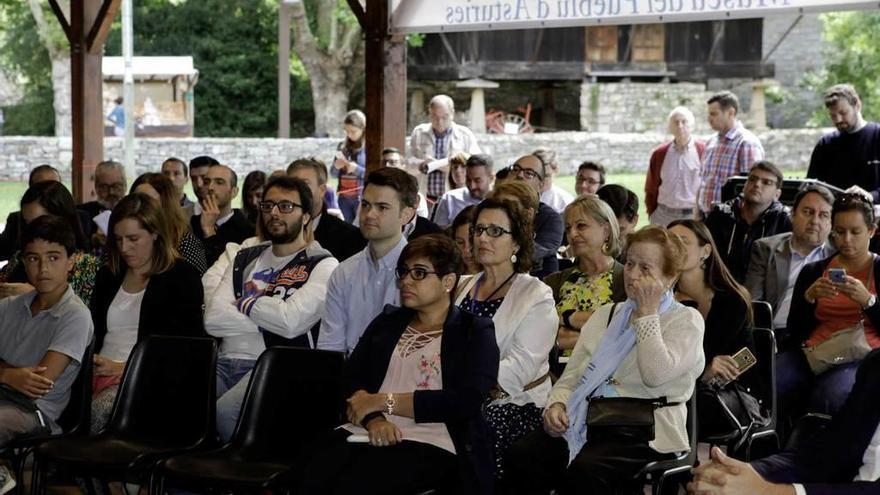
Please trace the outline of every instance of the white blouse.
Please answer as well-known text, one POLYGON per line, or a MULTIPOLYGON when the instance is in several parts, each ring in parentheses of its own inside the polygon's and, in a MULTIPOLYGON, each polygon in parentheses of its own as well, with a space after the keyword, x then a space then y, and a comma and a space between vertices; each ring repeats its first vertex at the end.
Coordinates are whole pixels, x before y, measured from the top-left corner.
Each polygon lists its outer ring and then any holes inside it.
POLYGON ((114 361, 123 362, 127 360, 137 341, 140 312, 142 303, 146 288, 134 294, 129 294, 120 286, 108 310, 107 317, 107 332, 100 355, 114 361))

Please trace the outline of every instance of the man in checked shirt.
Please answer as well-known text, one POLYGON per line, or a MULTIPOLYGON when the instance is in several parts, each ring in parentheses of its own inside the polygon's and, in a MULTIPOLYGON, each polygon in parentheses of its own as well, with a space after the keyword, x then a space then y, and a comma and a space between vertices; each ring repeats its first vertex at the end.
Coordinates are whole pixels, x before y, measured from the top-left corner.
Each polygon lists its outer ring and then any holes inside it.
POLYGON ((407 169, 419 179, 420 191, 429 199, 429 209, 446 190, 448 164, 437 167, 431 163, 452 157, 461 152, 466 152, 471 155, 481 152, 475 136, 471 130, 454 122, 455 113, 453 100, 449 96, 440 94, 433 97, 429 103, 430 122, 421 124, 414 128, 411 137, 407 169))

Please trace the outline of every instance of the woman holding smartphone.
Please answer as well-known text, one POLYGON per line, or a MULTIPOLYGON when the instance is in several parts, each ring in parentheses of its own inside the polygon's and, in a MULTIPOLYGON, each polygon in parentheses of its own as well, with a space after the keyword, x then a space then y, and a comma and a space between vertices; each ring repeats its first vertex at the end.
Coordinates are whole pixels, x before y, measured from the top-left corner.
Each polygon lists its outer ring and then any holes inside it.
POLYGON ((346 114, 343 122, 346 139, 339 144, 331 169, 332 173, 338 178, 337 197, 338 204, 346 222, 352 223, 356 216, 359 204, 359 199, 363 188, 366 168, 366 154, 365 139, 366 117, 360 110, 352 110, 346 114))
POLYGON ((781 413, 796 419, 805 411, 835 414, 849 394, 861 359, 872 349, 880 348, 880 307, 877 303, 877 280, 880 275, 880 258, 869 251, 869 243, 876 230, 873 206, 869 200, 858 194, 843 194, 835 202, 832 209, 832 236, 839 251, 835 256, 804 266, 795 284, 787 326, 792 333, 792 342, 803 348, 782 349, 777 362, 777 388, 781 413), (833 360, 834 365, 822 364, 833 360))

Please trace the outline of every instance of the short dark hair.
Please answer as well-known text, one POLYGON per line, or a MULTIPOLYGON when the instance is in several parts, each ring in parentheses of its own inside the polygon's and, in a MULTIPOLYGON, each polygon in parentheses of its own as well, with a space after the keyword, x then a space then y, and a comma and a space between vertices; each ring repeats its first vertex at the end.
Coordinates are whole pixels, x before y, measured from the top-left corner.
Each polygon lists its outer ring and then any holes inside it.
POLYGON ((795 197, 792 208, 792 213, 797 210, 800 203, 807 194, 814 193, 819 195, 828 205, 833 206, 835 202, 834 194, 826 187, 816 184, 808 184, 799 191, 795 197))
POLYGON ((383 167, 369 173, 365 181, 364 190, 370 185, 389 187, 396 191, 402 207, 408 207, 415 208, 418 201, 418 184, 415 178, 407 172, 397 168, 383 167))
POLYGON ((737 96, 732 91, 723 90, 714 94, 707 100, 707 104, 717 103, 722 110, 726 110, 733 108, 738 115, 739 111, 739 101, 737 96))
POLYGON ((609 205, 614 212, 617 218, 624 218, 628 221, 633 221, 638 213, 639 205, 638 197, 634 192, 623 186, 616 184, 608 184, 599 188, 596 193, 599 197, 609 205))
POLYGON ((27 188, 20 201, 20 207, 30 203, 37 202, 50 214, 63 218, 71 227, 74 233, 76 248, 85 251, 89 249, 89 242, 84 233, 76 208, 74 200, 70 192, 61 182, 53 181, 46 181, 37 183, 27 188))
POLYGON ((76 250, 76 239, 73 228, 66 220, 58 216, 52 215, 43 215, 24 225, 21 236, 21 246, 23 253, 26 246, 36 240, 42 240, 63 246, 68 256, 71 256, 76 250))
POLYGON ((407 243, 400 255, 397 262, 398 266, 414 258, 423 257, 429 260, 439 277, 449 274, 456 274, 456 286, 459 278, 463 271, 463 261, 459 246, 449 237, 440 233, 421 236, 407 243))
POLYGON ((201 155, 203 156, 198 156, 190 160, 189 165, 190 169, 195 168, 199 168, 219 164, 217 160, 212 157, 205 155, 201 155))
POLYGON ((826 108, 835 104, 839 99, 843 99, 852 106, 855 107, 860 101, 859 95, 853 85, 849 84, 839 84, 832 86, 825 91, 823 98, 826 108))
POLYGON ((170 157, 165 159, 162 163, 161 167, 164 167, 164 164, 170 162, 175 163, 179 163, 181 166, 183 175, 188 175, 188 168, 186 163, 182 159, 175 157, 170 157))
POLYGON ((466 168, 485 167, 487 173, 491 175, 493 172, 493 166, 494 166, 492 157, 486 154, 475 154, 470 156, 467 160, 466 164, 466 168))
POLYGON ((762 160, 757 162, 752 166, 751 170, 761 170, 770 173, 774 175, 777 181, 776 187, 780 189, 782 188, 784 177, 781 171, 776 165, 769 161, 765 160, 762 160))
POLYGON ((313 156, 309 157, 299 158, 290 163, 285 171, 288 175, 299 169, 311 169, 315 171, 318 181, 318 185, 325 185, 328 180, 327 168, 323 161, 313 156))
POLYGON ((34 184, 34 176, 40 173, 47 172, 54 172, 60 178, 61 174, 56 168, 48 164, 42 164, 33 168, 29 173, 28 185, 31 186, 34 184))
POLYGON ((295 178, 284 175, 281 175, 270 178, 264 187, 263 200, 272 188, 278 188, 287 191, 296 191, 299 195, 302 208, 304 213, 311 215, 314 203, 314 199, 308 186, 305 182, 300 179, 295 178))
POLYGON ((495 173, 495 177, 496 181, 498 181, 506 179, 510 174, 510 168, 508 167, 504 167, 499 170, 495 173))
POLYGON ((457 229, 464 225, 469 225, 473 222, 476 205, 469 205, 460 211, 455 217, 447 232, 451 238, 454 238, 455 232, 457 229))
POLYGON ((236 188, 238 180, 237 174, 233 168, 227 165, 218 163, 209 165, 210 168, 219 167, 223 167, 230 171, 230 184, 232 188, 236 188))
POLYGON ((578 174, 583 170, 592 170, 598 172, 600 176, 600 185, 604 185, 606 181, 606 168, 601 164, 597 162, 589 161, 585 161, 579 165, 578 170, 578 174))
POLYGON ((852 211, 858 211, 863 217, 868 228, 872 228, 876 227, 876 220, 874 214, 873 206, 872 202, 862 195, 858 193, 844 193, 837 198, 832 207, 832 225, 837 214, 852 211))
POLYGON ((394 147, 387 147, 382 150, 382 154, 395 153, 400 154, 400 150, 398 148, 394 147))
POLYGON ((503 211, 508 217, 510 221, 513 240, 519 245, 519 250, 516 254, 516 260, 514 264, 514 271, 518 273, 528 273, 532 265, 532 258, 534 247, 533 222, 532 218, 518 202, 506 199, 500 200, 491 196, 476 205, 471 226, 470 243, 474 246, 473 230, 482 211, 491 209, 503 211))

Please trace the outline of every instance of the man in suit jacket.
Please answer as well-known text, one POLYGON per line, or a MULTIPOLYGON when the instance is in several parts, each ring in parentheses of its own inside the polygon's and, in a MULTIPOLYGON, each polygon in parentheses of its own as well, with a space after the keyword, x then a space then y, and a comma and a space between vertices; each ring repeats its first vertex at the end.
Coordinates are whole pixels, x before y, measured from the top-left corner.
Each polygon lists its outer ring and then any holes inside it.
POLYGON ((363 250, 367 243, 358 228, 328 213, 324 200, 327 188, 326 184, 328 179, 326 164, 316 158, 310 157, 295 160, 287 167, 287 175, 301 180, 308 185, 314 198, 312 214, 313 218, 309 224, 313 230, 314 239, 324 248, 328 250, 340 262, 363 250))
POLYGON ((812 185, 799 192, 795 199, 791 217, 792 232, 780 234, 760 239, 753 244, 745 284, 754 300, 765 300, 773 306, 774 324, 778 339, 784 340, 786 334, 785 329, 795 282, 802 268, 808 263, 824 259, 831 255, 835 250, 828 244, 828 237, 831 227, 831 215, 834 198, 831 192, 823 186, 812 185))
POLYGON ((694 469, 694 481, 688 485, 689 493, 745 495, 759 494, 838 495, 879 494, 880 486, 880 410, 876 398, 880 392, 880 351, 874 351, 863 360, 858 370, 855 384, 850 395, 827 429, 815 438, 786 451, 748 464, 727 457, 717 447, 712 450, 712 461, 694 469))

